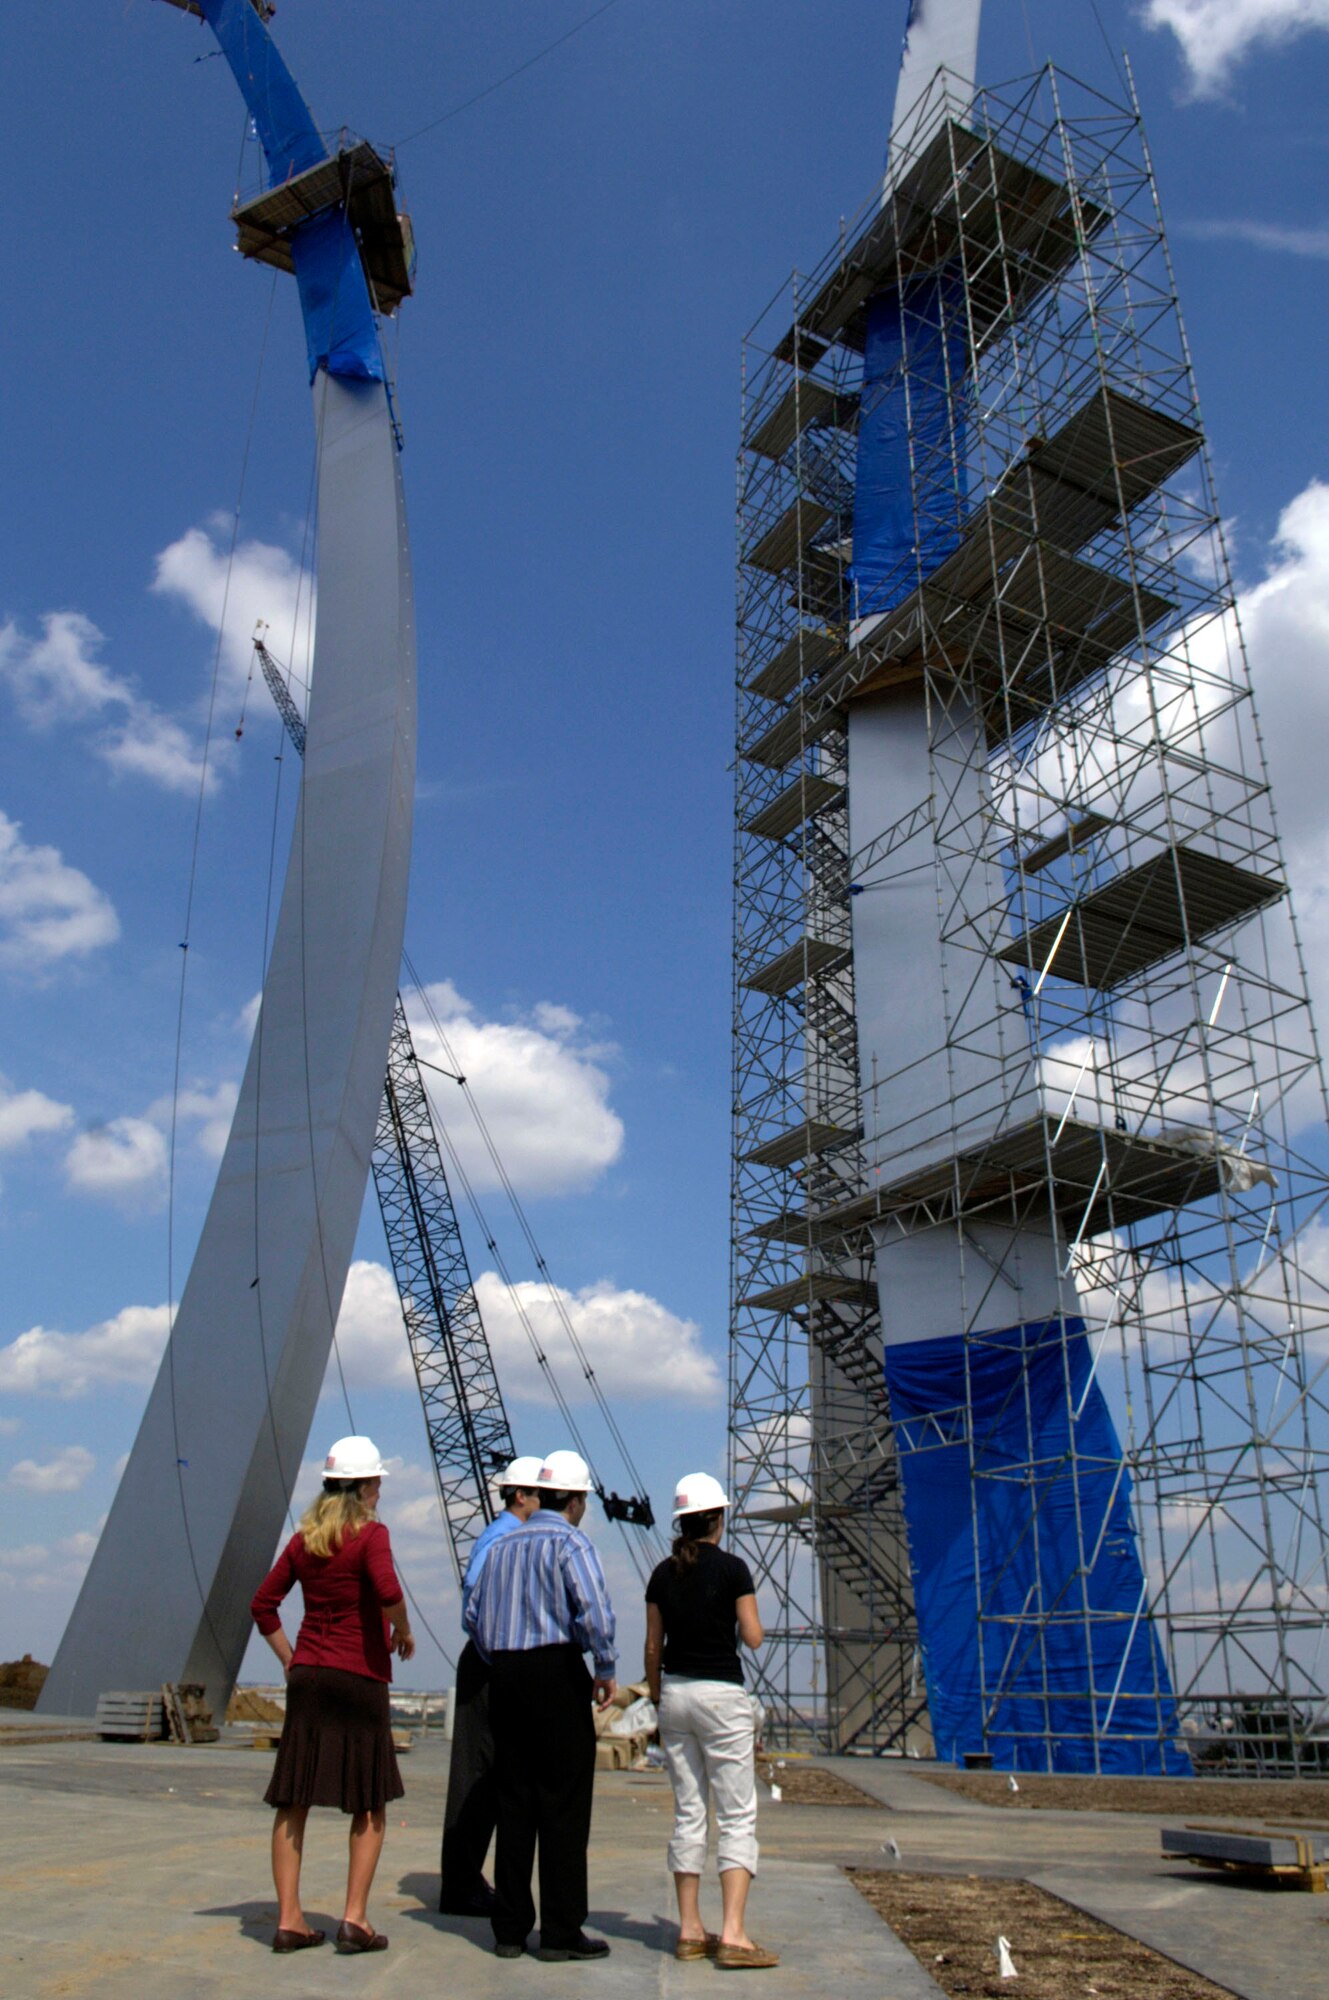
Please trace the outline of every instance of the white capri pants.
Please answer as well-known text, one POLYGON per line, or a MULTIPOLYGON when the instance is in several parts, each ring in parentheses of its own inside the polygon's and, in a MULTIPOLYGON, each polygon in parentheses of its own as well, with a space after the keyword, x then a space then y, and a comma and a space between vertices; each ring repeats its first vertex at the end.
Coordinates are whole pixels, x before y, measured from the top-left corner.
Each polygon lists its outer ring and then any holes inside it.
POLYGON ((754 1762, 755 1720, 753 1702, 740 1684, 664 1676, 658 1713, 660 1734, 675 1800, 675 1821, 667 1860, 672 1873, 703 1874, 707 1855, 708 1807, 713 1802, 717 1824, 719 1872, 741 1867, 756 1875, 759 1849, 756 1837, 757 1804, 754 1762))

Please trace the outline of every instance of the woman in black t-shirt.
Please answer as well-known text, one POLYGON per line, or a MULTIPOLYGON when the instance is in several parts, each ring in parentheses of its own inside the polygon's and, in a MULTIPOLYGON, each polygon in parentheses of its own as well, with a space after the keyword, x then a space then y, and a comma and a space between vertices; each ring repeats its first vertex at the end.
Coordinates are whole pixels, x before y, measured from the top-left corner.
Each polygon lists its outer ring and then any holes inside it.
POLYGON ((757 1868, 754 1704, 745 1691, 738 1646, 758 1647, 764 1636, 748 1566, 719 1547, 728 1501, 718 1481, 701 1473, 679 1481, 673 1512, 676 1534, 670 1557, 656 1567, 647 1585, 646 1679, 659 1712, 660 1733, 675 1797, 675 1821, 668 1859, 675 1878, 681 1928, 674 1952, 678 1959, 712 1958, 719 1968, 764 1968, 778 1965, 778 1956, 753 1942, 744 1923, 748 1892, 757 1868), (723 1919, 719 1936, 706 1932, 699 1912, 699 1887, 707 1850, 708 1806, 715 1804, 723 1919))

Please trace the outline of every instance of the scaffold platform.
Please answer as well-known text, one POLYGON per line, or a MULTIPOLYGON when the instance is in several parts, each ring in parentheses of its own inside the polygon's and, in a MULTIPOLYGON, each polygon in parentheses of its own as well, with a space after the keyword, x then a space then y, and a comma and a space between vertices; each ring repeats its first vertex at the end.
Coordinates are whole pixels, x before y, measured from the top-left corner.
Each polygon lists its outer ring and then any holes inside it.
POLYGON ((412 291, 415 253, 409 217, 396 209, 394 168, 366 141, 334 153, 321 163, 233 209, 238 251, 247 258, 290 273, 295 270, 290 238, 299 225, 328 210, 344 209, 355 232, 377 311, 391 315, 412 291))
POLYGON ((1050 977, 1106 991, 1118 986, 1190 944, 1197 944, 1281 898, 1287 887, 1282 880, 1240 867, 1220 856, 1181 843, 1112 878, 1025 931, 997 954, 1002 960, 1025 968, 1040 980, 1050 977))

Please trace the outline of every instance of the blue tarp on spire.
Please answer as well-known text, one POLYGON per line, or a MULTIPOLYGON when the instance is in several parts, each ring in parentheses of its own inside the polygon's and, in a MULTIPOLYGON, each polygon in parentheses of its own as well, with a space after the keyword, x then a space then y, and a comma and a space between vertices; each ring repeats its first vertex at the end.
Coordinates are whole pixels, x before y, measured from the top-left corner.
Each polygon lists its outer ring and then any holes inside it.
POLYGON ((884 1366, 901 1463, 904 1505, 922 1656, 937 1756, 959 1762, 966 1751, 990 1751, 998 1769, 1046 1769, 1044 1737, 1052 1739, 1054 1770, 1094 1771, 1093 1734, 1100 1731, 1098 1770, 1126 1774, 1188 1775, 1190 1761, 1169 1742, 1177 1723, 1167 1668, 1150 1621, 1142 1612, 1144 1577, 1131 1511, 1131 1487, 1110 1413, 1095 1379, 1083 1320, 1055 1318, 971 1337, 943 1337, 887 1347, 884 1366))
POLYGON ((867 328, 856 468, 852 569, 854 616, 867 617, 893 609, 958 543, 964 440, 962 402, 968 359, 962 280, 945 271, 927 274, 876 294, 866 307, 867 328))
MULTIPOLYGON (((311 381, 321 366, 334 376, 383 381, 385 374, 376 321, 355 237, 343 209, 331 209, 298 226, 289 237, 304 318, 311 381)), ((250 0, 198 0, 203 13, 220 44, 245 99, 262 144, 272 184, 278 185, 329 158, 329 151, 290 72, 250 0)))

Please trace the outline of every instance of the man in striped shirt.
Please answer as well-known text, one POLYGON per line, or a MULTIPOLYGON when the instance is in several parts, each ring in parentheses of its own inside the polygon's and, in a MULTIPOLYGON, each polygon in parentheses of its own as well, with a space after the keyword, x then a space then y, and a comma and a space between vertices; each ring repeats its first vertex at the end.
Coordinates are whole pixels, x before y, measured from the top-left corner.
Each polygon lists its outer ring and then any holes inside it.
POLYGON ((494 1738, 498 1812, 493 1923, 497 1956, 519 1958, 536 1920, 530 1882, 538 1844, 541 1935, 537 1956, 545 1961, 588 1960, 608 1956, 608 1943, 583 1931, 588 1905, 587 1861, 594 1774, 595 1736, 591 1702, 604 1707, 615 1690, 615 1622, 599 1557, 581 1528, 591 1484, 588 1466, 574 1451, 557 1451, 544 1461, 535 1484, 540 1506, 524 1530, 496 1541, 463 1609, 464 1626, 490 1667, 490 1719, 494 1738), (588 1673, 582 1655, 592 1654, 595 1677, 588 1673))
MULTIPOLYGON (((489 1714, 489 1669, 472 1641, 467 1640, 457 1664, 450 1763, 441 1856, 439 1912, 458 1916, 493 1917, 494 1895, 482 1872, 496 1824, 495 1752, 489 1714)), ((499 1486, 503 1509, 481 1532, 473 1547, 462 1586, 463 1612, 493 1546, 502 1536, 523 1527, 537 1509, 536 1480, 544 1459, 528 1454, 510 1462, 499 1486)))

